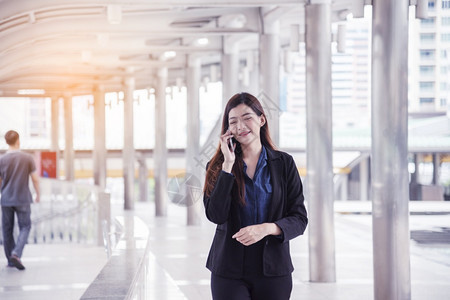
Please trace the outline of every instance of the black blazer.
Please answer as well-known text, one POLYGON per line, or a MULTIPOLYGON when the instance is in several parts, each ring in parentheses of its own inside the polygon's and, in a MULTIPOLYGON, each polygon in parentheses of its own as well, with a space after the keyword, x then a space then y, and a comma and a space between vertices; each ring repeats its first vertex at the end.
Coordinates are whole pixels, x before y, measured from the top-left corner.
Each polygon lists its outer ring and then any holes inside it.
MULTIPOLYGON (((264 246, 263 255, 263 272, 265 276, 277 276, 288 275, 294 270, 289 252, 289 240, 301 235, 305 230, 308 222, 306 209, 304 205, 303 187, 298 171, 292 156, 286 153, 266 148, 272 186, 272 196, 269 211, 268 222, 275 222, 281 229, 283 233, 279 236, 268 236, 263 239, 264 246)), ((222 171, 209 198, 204 195, 204 202, 206 215, 209 220, 217 225, 216 231, 208 257, 206 267, 214 274, 232 278, 239 278, 243 277, 244 255, 244 246, 231 237, 241 229, 241 225, 238 200, 232 198, 232 189, 234 182, 234 176, 222 171)))

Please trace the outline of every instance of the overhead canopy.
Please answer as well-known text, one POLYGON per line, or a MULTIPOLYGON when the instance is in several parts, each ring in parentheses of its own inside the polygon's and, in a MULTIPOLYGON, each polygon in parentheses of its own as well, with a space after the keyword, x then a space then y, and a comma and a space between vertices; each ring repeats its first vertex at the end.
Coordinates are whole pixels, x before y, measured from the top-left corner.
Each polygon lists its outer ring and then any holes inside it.
MULTIPOLYGON (((146 0, 112 1, 102 0, 93 1, 81 0, 0 0, 0 96, 7 97, 18 96, 19 89, 24 94, 43 96, 60 96, 66 93, 74 95, 91 93, 99 88, 109 91, 121 91, 125 77, 134 77, 137 89, 151 87, 158 68, 169 67, 170 84, 175 84, 176 78, 183 78, 188 55, 199 55, 204 66, 219 64, 223 47, 230 43, 239 42, 240 52, 245 59, 246 50, 258 49, 258 35, 264 32, 264 25, 279 20, 281 45, 288 48, 291 34, 291 25, 299 24, 300 32, 304 32, 304 0, 213 0, 146 0)), ((334 0, 333 5, 333 17, 335 21, 344 20, 349 13, 360 17, 364 6, 364 0, 334 0)))

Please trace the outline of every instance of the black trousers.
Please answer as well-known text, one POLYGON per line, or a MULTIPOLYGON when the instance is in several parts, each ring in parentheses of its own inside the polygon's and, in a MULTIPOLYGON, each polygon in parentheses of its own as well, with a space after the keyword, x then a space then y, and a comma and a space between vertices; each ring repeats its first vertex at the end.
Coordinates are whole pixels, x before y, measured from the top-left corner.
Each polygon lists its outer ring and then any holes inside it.
POLYGON ((211 288, 213 300, 283 300, 289 300, 292 289, 292 277, 290 274, 286 276, 269 277, 261 276, 245 276, 241 279, 235 279, 223 277, 213 274, 211 276, 211 288))

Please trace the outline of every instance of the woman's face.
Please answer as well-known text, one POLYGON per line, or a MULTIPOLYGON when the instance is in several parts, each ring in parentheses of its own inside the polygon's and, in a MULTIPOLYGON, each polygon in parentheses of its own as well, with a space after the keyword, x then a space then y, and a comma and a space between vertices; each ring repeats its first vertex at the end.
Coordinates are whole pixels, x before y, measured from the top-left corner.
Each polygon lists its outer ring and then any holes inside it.
POLYGON ((229 129, 233 135, 236 140, 240 143, 244 145, 250 144, 257 139, 260 140, 260 129, 265 123, 265 119, 263 115, 259 116, 248 106, 244 104, 241 104, 230 110, 228 117, 229 129))

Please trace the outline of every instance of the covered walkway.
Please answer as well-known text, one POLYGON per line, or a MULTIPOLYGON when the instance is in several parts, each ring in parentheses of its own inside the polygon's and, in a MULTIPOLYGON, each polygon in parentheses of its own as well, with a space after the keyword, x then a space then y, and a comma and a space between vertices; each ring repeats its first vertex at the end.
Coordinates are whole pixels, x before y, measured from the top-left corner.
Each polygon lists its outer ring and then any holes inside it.
MULTIPOLYGON (((220 0, 116 1, 112 1, 2 0, 0 6, 0 97, 31 96, 51 99, 51 151, 63 157, 65 181, 74 182, 74 134, 73 103, 78 95, 91 95, 93 108, 92 155, 95 189, 105 190, 107 174, 106 119, 106 93, 114 92, 123 109, 123 146, 120 152, 124 191, 120 206, 112 215, 138 216, 148 225, 151 242, 147 248, 150 281, 149 290, 157 300, 175 289, 191 299, 208 299, 208 272, 203 268, 214 227, 203 219, 201 200, 186 208, 172 207, 168 199, 168 175, 167 123, 170 117, 166 110, 167 88, 186 88, 186 130, 178 134, 186 136, 186 172, 202 179, 203 166, 195 160, 218 134, 218 125, 204 144, 200 144, 199 90, 202 83, 222 81, 224 101, 237 92, 245 90, 257 95, 267 109, 271 134, 276 145, 279 141, 281 102, 280 72, 292 66, 291 55, 304 50, 305 127, 299 129, 305 132, 307 161, 305 187, 309 218, 308 235, 293 242, 292 248, 296 267, 293 299, 366 299, 387 300, 431 297, 442 298, 448 295, 448 257, 442 254, 446 247, 422 247, 410 242, 410 230, 417 226, 425 231, 428 226, 447 227, 448 213, 427 219, 414 214, 409 222, 408 165, 408 25, 411 5, 416 5, 416 18, 426 18, 429 1, 353 0, 220 0), (342 51, 347 17, 363 17, 367 4, 372 6, 370 101, 371 121, 370 155, 372 215, 336 213, 334 209, 332 86, 332 44, 342 51), (140 177, 146 179, 149 172, 144 160, 137 156, 134 141, 134 91, 145 89, 154 101, 154 115, 148 118, 154 123, 155 135, 153 153, 155 188, 154 205, 138 203, 134 192, 136 165, 140 164, 140 177), (60 118, 64 126, 64 139, 60 139, 60 118)), ((48 279, 51 288, 71 266, 65 266, 44 275, 31 276, 8 269, 2 270, 5 284, 1 297, 19 290, 19 294, 40 288, 25 280, 48 279)), ((30 252, 36 259, 30 263, 55 265, 51 249, 43 256, 30 244, 30 252)), ((85 286, 95 274, 93 269, 77 287, 85 286)), ((92 254, 80 252, 87 260, 78 265, 88 264, 92 254)), ((77 261, 70 259, 60 259, 70 264, 77 261)), ((104 221, 99 214, 97 226, 104 221)), ((50 287, 48 297, 54 296, 50 287)), ((439 165, 437 154, 433 160, 439 165)), ((143 190, 148 190, 144 179, 143 190)))

